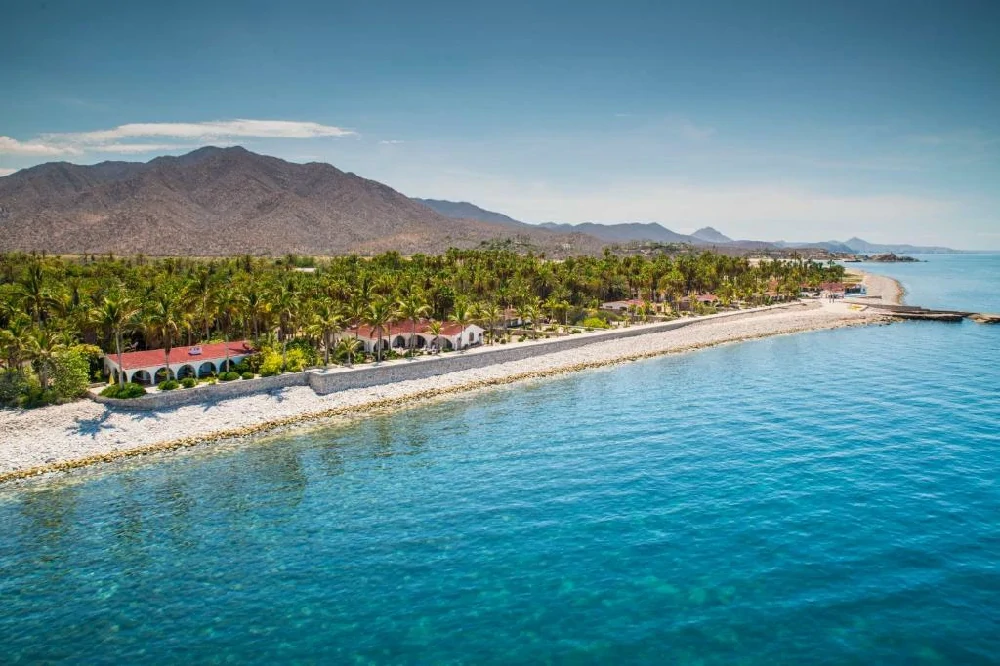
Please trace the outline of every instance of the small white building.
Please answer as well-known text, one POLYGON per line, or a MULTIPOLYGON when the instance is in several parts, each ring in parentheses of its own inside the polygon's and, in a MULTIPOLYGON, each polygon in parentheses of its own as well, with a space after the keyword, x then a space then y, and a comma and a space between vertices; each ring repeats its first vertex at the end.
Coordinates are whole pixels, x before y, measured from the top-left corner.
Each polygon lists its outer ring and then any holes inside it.
POLYGON ((408 349, 410 345, 410 337, 414 338, 413 345, 415 349, 431 348, 436 344, 441 349, 463 349, 483 343, 484 329, 474 324, 469 324, 464 327, 456 323, 443 323, 438 337, 429 332, 429 321, 417 321, 415 328, 411 322, 402 321, 394 323, 384 328, 381 333, 368 326, 361 326, 356 329, 348 329, 339 334, 338 338, 356 338, 361 342, 366 353, 374 353, 379 347, 381 340, 381 349, 408 349))
POLYGON ((202 377, 229 370, 245 358, 255 352, 248 340, 225 343, 216 343, 172 348, 169 354, 169 365, 165 365, 164 350, 159 349, 122 353, 122 367, 119 368, 117 355, 113 353, 107 354, 104 359, 105 369, 114 382, 118 381, 120 371, 124 373, 126 381, 149 385, 164 381, 168 378, 181 379, 188 377, 202 377), (229 363, 226 365, 227 347, 229 363))

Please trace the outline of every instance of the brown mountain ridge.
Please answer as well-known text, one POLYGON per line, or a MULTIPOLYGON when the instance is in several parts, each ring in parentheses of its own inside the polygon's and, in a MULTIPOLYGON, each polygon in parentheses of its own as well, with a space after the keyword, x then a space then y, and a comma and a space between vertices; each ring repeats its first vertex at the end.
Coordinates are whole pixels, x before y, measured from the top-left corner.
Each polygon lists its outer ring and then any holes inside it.
POLYGON ((602 241, 582 234, 561 234, 539 229, 516 230, 486 221, 448 218, 379 182, 346 173, 326 163, 298 164, 236 148, 205 147, 181 156, 158 157, 148 162, 106 162, 89 166, 60 163, 46 163, 0 178, 0 251, 44 251, 54 254, 98 253, 207 256, 242 254, 254 255, 375 253, 393 249, 405 254, 441 252, 450 247, 468 248, 517 235, 517 244, 556 255, 598 252, 602 241))

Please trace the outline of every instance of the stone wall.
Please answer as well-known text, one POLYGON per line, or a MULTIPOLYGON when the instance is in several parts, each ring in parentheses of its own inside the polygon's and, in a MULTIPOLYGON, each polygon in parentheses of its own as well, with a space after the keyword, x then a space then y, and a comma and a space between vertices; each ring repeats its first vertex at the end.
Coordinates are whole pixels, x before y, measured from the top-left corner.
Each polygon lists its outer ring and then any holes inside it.
POLYGON ((447 373, 474 369, 577 348, 590 344, 673 330, 713 319, 735 317, 770 309, 793 307, 799 304, 783 304, 704 317, 679 320, 585 334, 573 334, 560 338, 537 343, 516 343, 468 352, 452 352, 434 356, 418 357, 412 360, 387 362, 380 365, 368 364, 347 368, 307 371, 251 380, 237 380, 202 386, 196 389, 180 389, 152 394, 132 400, 123 400, 95 397, 97 401, 119 409, 138 411, 174 408, 183 405, 255 394, 292 386, 308 385, 318 394, 323 395, 350 389, 362 388, 409 380, 422 379, 447 373))
POLYGON ((179 388, 171 391, 151 393, 139 398, 125 400, 109 398, 91 394, 94 400, 119 410, 140 411, 167 409, 189 404, 240 397, 292 386, 307 385, 306 372, 284 374, 250 380, 235 380, 228 382, 219 382, 215 384, 203 384, 196 388, 187 389, 179 388))

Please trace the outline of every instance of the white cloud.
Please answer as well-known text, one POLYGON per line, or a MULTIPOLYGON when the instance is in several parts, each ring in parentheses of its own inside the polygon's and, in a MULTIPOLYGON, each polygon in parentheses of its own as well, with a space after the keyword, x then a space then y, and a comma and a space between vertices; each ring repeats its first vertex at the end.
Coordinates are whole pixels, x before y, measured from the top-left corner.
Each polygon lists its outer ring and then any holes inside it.
POLYGON ((10 137, 0 136, 0 154, 41 157, 51 157, 63 155, 81 155, 87 153, 110 153, 133 154, 171 150, 192 149, 209 142, 228 146, 235 140, 250 138, 281 138, 286 139, 335 138, 357 135, 353 130, 306 121, 235 119, 192 123, 134 123, 117 126, 112 129, 73 133, 46 133, 28 141, 21 141, 10 137), (178 139, 189 143, 164 143, 161 139, 178 139), (134 141, 141 139, 158 139, 162 141, 134 141))
POLYGON ((10 175, 17 172, 18 170, 19 169, 1 168, 0 169, 0 177, 2 177, 10 175))
POLYGON ((76 155, 82 152, 76 147, 69 145, 62 145, 54 143, 33 141, 23 142, 7 136, 0 136, 0 154, 8 154, 12 155, 46 157, 71 154, 76 155))
POLYGON ((354 131, 313 122, 269 120, 236 119, 232 120, 191 123, 136 123, 121 125, 112 129, 70 134, 44 134, 43 138, 52 140, 86 144, 147 137, 165 137, 178 139, 204 141, 225 138, 306 138, 354 136, 354 131))
POLYGON ((686 139, 693 140, 702 140, 712 137, 716 132, 715 128, 697 125, 691 121, 686 119, 681 118, 672 120, 676 132, 686 139))
POLYGON ((392 145, 403 144, 404 142, 403 140, 399 140, 391 139, 389 140, 381 140, 380 139, 379 144, 386 145, 392 145))
POLYGON ((121 153, 125 154, 142 153, 161 151, 184 150, 193 150, 199 146, 196 144, 169 144, 165 143, 161 144, 147 143, 119 143, 114 143, 89 145, 85 148, 89 152, 112 153, 121 153))

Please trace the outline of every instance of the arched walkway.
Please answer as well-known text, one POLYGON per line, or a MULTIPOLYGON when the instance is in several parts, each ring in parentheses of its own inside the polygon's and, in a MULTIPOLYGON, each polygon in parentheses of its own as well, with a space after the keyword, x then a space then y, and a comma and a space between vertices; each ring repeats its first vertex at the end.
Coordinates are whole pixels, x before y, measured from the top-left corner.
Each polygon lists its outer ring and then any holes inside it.
POLYGON ((236 364, 230 359, 228 360, 224 360, 219 363, 219 372, 229 372, 234 370, 236 364))
POLYGON ((422 334, 416 334, 414 341, 414 347, 417 349, 422 349, 428 345, 428 342, 422 334))
POLYGON ((130 381, 142 385, 147 386, 152 384, 152 378, 149 373, 143 370, 139 370, 134 372, 132 376, 130 381))
POLYGON ((209 362, 204 362, 206 363, 201 364, 198 370, 198 377, 203 378, 207 377, 215 373, 215 367, 213 363, 209 362))
POLYGON ((156 371, 154 378, 154 383, 159 383, 165 381, 174 377, 172 372, 166 367, 162 367, 156 371))
POLYGON ((443 336, 439 338, 438 344, 440 349, 445 350, 450 350, 455 349, 450 339, 443 336))
POLYGON ((195 376, 195 370, 193 366, 189 365, 184 365, 177 371, 176 376, 177 379, 182 379, 195 376))
POLYGON ((405 338, 401 335, 397 335, 393 341, 393 347, 399 348, 403 348, 407 347, 407 342, 405 338))

